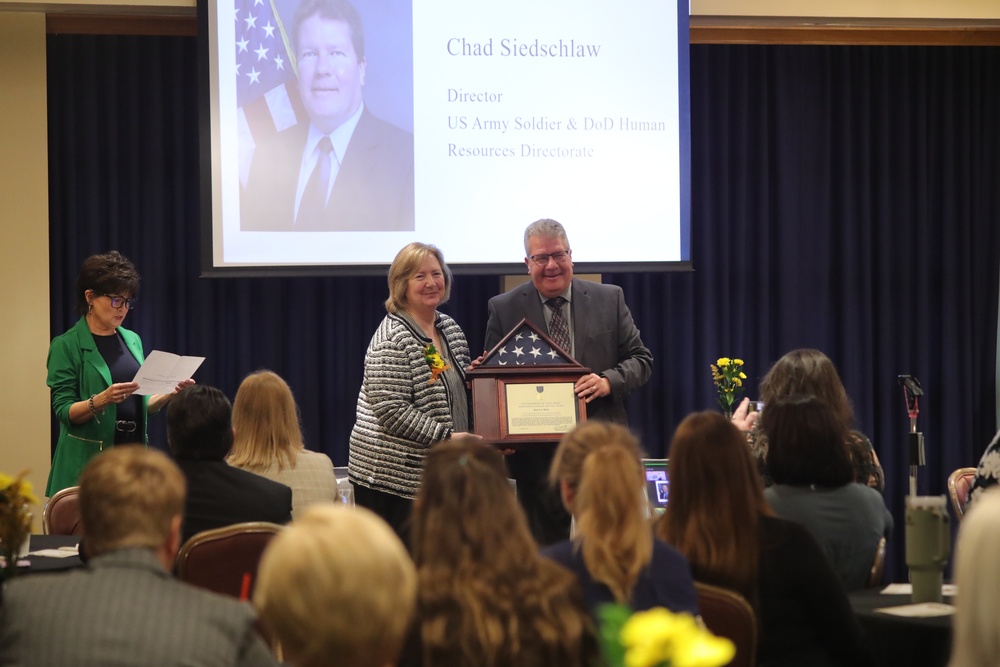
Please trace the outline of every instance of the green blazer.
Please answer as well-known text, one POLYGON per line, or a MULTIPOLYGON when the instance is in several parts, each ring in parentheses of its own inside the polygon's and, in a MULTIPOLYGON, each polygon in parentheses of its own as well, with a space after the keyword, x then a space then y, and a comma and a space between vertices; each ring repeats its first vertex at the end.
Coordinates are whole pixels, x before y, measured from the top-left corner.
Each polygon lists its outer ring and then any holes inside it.
MULTIPOLYGON (((52 341, 47 360, 47 384, 50 388, 52 406, 60 425, 60 432, 45 493, 50 497, 60 490, 78 484, 79 475, 88 461, 106 447, 113 447, 114 441, 117 406, 113 404, 107 406, 104 412, 81 424, 71 424, 69 417, 70 405, 108 389, 112 382, 109 368, 98 350, 85 318, 81 318, 72 328, 52 341)), ((140 364, 144 361, 142 344, 138 335, 119 326, 118 331, 130 352, 140 364)), ((145 426, 148 415, 148 396, 143 396, 143 443, 149 442, 145 426)))

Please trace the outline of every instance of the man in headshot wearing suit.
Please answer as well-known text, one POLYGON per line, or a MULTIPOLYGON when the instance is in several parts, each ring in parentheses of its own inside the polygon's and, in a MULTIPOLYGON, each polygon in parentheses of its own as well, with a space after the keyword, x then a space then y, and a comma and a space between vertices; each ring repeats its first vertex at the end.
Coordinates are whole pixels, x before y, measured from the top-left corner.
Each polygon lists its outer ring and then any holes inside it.
POLYGON ((302 0, 294 15, 291 36, 298 69, 298 90, 309 121, 298 123, 256 146, 241 207, 243 231, 394 231, 414 229, 414 171, 413 134, 375 117, 365 107, 362 93, 366 70, 364 31, 360 16, 348 0, 302 0))
MULTIPOLYGON (((490 299, 485 348, 490 350, 525 317, 592 371, 575 383, 575 393, 586 401, 588 420, 605 420, 628 425, 623 399, 647 381, 652 371, 652 355, 643 343, 619 287, 573 278, 572 251, 564 227, 555 220, 541 219, 528 226, 524 233, 525 261, 531 282, 490 299)), ((549 487, 546 480, 554 449, 546 448, 518 452, 508 457, 509 467, 536 538, 544 545, 568 538, 570 521, 557 492, 549 487)))
POLYGON ((79 502, 90 559, 86 567, 56 574, 39 574, 17 577, 6 585, 0 610, 0 665, 143 665, 148 667, 221 665, 273 667, 278 664, 254 627, 255 616, 249 605, 178 582, 170 573, 179 545, 186 484, 180 470, 163 453, 136 445, 114 447, 93 458, 81 474, 79 502))
POLYGON ((188 490, 185 506, 182 535, 184 542, 197 532, 243 522, 262 521, 283 524, 291 522, 292 490, 287 486, 229 465, 225 460, 232 446, 233 436, 231 403, 219 389, 204 385, 194 385, 178 391, 167 408, 167 441, 174 459, 186 478, 188 490))

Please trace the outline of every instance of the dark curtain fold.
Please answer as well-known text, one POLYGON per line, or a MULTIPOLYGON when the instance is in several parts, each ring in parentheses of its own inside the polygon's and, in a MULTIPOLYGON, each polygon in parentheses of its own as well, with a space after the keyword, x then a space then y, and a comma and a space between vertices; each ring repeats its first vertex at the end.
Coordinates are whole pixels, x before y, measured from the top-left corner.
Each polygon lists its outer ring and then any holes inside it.
MULTIPOLYGON (((746 359, 750 397, 770 364, 790 348, 817 347, 833 358, 854 401, 859 428, 871 436, 887 474, 886 498, 897 521, 887 569, 890 577, 906 578, 902 562, 903 498, 908 486, 907 420, 897 374, 917 375, 926 391, 918 423, 927 440, 927 465, 920 473, 920 492, 942 494, 950 470, 975 463, 994 431, 994 379, 1000 247, 1000 49, 969 47, 694 46, 691 50, 692 180, 692 273, 606 275, 604 280, 621 285, 656 362, 652 381, 628 400, 631 421, 652 455, 665 455, 673 428, 691 410, 716 409, 708 365, 721 355, 746 359)), ((52 334, 71 326, 75 272, 86 255, 116 247, 135 261, 143 276, 142 304, 125 323, 142 335, 145 347, 208 357, 196 378, 233 396, 244 374, 267 367, 287 378, 299 401, 308 446, 329 453, 337 465, 345 465, 364 351, 384 310, 385 278, 199 279, 199 151, 196 47, 194 38, 50 36, 48 56, 52 334)), ((488 298, 499 290, 495 276, 458 276, 449 311, 462 323, 474 352, 482 346, 488 298)), ((153 443, 165 444, 162 415, 151 421, 153 443)), ((447 254, 447 239, 424 239, 441 245, 447 254)))

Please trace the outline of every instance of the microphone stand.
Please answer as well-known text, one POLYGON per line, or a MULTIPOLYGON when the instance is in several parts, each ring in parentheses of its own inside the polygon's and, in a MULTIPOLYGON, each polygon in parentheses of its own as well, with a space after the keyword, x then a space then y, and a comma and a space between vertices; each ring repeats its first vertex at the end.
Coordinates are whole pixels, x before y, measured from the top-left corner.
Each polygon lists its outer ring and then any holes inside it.
POLYGON ((910 430, 908 435, 910 471, 910 496, 915 497, 917 493, 917 467, 925 465, 925 455, 923 434, 917 431, 916 423, 919 412, 919 397, 924 393, 919 382, 915 377, 908 375, 899 375, 898 380, 903 389, 904 398, 910 422, 910 430))

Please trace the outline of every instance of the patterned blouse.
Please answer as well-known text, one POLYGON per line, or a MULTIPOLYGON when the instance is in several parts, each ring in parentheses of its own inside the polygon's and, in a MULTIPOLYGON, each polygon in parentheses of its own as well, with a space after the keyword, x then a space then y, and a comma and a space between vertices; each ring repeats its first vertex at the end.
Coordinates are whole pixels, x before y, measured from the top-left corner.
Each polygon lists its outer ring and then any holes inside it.
POLYGON ((986 489, 1000 484, 1000 431, 998 431, 980 459, 977 469, 975 478, 969 492, 968 502, 970 503, 983 493, 986 489))
POLYGON ((415 323, 403 314, 390 314, 385 317, 372 338, 366 354, 363 380, 358 399, 356 423, 350 436, 348 466, 351 483, 412 500, 418 490, 424 456, 431 445, 450 437, 452 433, 468 430, 468 406, 465 385, 465 369, 470 363, 470 353, 464 333, 453 318, 438 312, 436 326, 443 349, 439 352, 450 361, 450 368, 434 381, 423 351, 431 341, 415 323))

